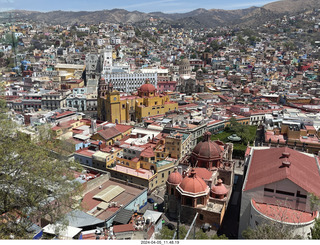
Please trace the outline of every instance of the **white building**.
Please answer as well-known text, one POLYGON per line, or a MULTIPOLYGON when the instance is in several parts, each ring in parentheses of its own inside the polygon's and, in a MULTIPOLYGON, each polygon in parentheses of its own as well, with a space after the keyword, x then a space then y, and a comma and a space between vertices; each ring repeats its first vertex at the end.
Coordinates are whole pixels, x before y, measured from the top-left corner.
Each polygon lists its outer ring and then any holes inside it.
POLYGON ((320 183, 319 164, 318 157, 314 155, 296 151, 286 147, 280 148, 253 147, 250 153, 246 163, 248 167, 243 185, 241 203, 239 226, 239 238, 243 237, 241 233, 249 227, 254 228, 258 225, 264 222, 277 222, 292 229, 294 233, 302 236, 306 238, 318 215, 318 212, 313 212, 310 206, 310 192, 320 197, 320 183))
POLYGON ((106 46, 103 52, 100 57, 100 60, 102 69, 101 73, 105 74, 106 73, 110 73, 112 69, 113 63, 113 59, 112 54, 113 56, 112 50, 112 46, 108 45, 109 46, 106 46))
POLYGON ((105 78, 106 84, 112 83, 114 89, 120 91, 128 93, 134 92, 135 91, 144 84, 145 84, 146 79, 149 79, 150 83, 157 87, 157 73, 130 73, 121 72, 117 73, 108 73, 101 76, 105 78))
POLYGON ((114 45, 121 44, 121 38, 118 36, 111 36, 110 39, 110 43, 114 45))

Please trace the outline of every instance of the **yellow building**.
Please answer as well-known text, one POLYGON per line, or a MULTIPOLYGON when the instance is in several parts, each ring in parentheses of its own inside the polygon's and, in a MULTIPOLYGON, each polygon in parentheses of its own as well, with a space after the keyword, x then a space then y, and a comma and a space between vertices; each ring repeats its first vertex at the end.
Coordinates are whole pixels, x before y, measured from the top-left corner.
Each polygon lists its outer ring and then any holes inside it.
POLYGON ((112 84, 106 85, 105 81, 102 77, 99 84, 98 113, 98 117, 100 120, 107 121, 114 123, 123 123, 133 121, 141 122, 143 118, 158 115, 164 114, 169 111, 178 109, 178 103, 170 101, 169 96, 165 94, 158 94, 154 86, 147 80, 145 84, 140 87, 137 95, 121 96, 119 91, 113 90, 112 84))
MULTIPOLYGON (((239 115, 235 117, 236 121, 241 124, 244 125, 250 125, 250 117, 239 116, 239 115)), ((229 120, 225 121, 224 126, 224 127, 228 127, 230 125, 230 121, 229 120)))
POLYGON ((60 122, 55 126, 51 128, 51 129, 56 137, 59 138, 68 138, 72 137, 72 129, 79 127, 86 124, 83 121, 79 120, 67 120, 69 121, 60 122))
POLYGON ((80 79, 84 70, 85 70, 85 65, 67 64, 60 64, 60 63, 55 65, 55 70, 59 72, 59 77, 61 81, 65 80, 74 79, 80 79))
POLYGON ((132 130, 133 127, 128 125, 118 124, 113 127, 107 127, 103 129, 100 130, 91 136, 91 139, 94 140, 98 140, 102 141, 106 143, 106 145, 112 145, 117 141, 121 140, 122 138, 131 134, 132 130))

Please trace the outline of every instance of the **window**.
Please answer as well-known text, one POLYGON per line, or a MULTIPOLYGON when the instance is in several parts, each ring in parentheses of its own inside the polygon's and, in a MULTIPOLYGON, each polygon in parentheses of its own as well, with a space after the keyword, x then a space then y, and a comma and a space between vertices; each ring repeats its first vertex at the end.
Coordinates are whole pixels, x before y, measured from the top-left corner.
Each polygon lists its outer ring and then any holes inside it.
POLYGON ((284 191, 278 190, 276 190, 276 193, 285 195, 294 196, 294 193, 284 191))
POLYGON ((265 193, 266 192, 270 192, 273 193, 274 191, 274 189, 264 188, 265 193))
POLYGON ((202 203, 202 198, 197 198, 197 205, 201 205, 202 203))
POLYGON ((164 178, 164 173, 162 173, 162 178, 164 178))
POLYGON ((122 109, 125 109, 125 104, 122 104, 122 109))
POLYGON ((192 206, 192 198, 188 198, 187 196, 186 201, 186 205, 188 206, 192 206))
POLYGON ((300 194, 300 191, 297 191, 296 196, 300 198, 305 198, 306 200, 307 196, 306 195, 300 194))

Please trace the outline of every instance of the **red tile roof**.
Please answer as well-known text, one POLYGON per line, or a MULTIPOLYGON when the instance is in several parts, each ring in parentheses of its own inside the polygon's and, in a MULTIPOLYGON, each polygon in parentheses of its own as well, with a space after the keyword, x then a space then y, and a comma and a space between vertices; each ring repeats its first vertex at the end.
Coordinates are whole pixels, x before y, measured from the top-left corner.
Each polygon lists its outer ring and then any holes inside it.
POLYGON ((115 128, 117 127, 109 127, 111 128, 107 128, 103 130, 98 131, 98 133, 103 139, 108 140, 120 134, 120 131, 115 128))
POLYGON ((76 151, 76 154, 84 155, 85 156, 90 157, 95 153, 97 152, 87 149, 89 148, 83 148, 85 149, 80 149, 76 151))
POLYGON ((153 226, 152 224, 151 226, 147 232, 147 236, 149 240, 153 234, 155 230, 154 224, 153 226))
POLYGON ((205 168, 196 168, 194 169, 198 177, 203 178, 201 179, 207 180, 211 179, 212 175, 212 172, 205 168))
POLYGON ((133 231, 135 230, 133 226, 133 224, 125 224, 121 225, 117 225, 113 226, 113 232, 116 233, 124 232, 133 231))
POLYGON ((307 130, 317 130, 313 127, 315 126, 309 126, 307 125, 305 126, 307 130))
POLYGON ((128 130, 133 128, 133 126, 120 124, 118 124, 114 127, 120 132, 123 133, 127 131, 128 131, 128 130))
POLYGON ((261 150, 255 150, 253 151, 251 163, 249 167, 247 178, 247 182, 245 183, 244 190, 245 191, 268 184, 283 180, 288 179, 308 192, 320 196, 320 177, 316 159, 303 153, 291 149, 287 147, 282 147, 278 148, 273 148, 261 150), (290 166, 288 167, 282 166, 283 161, 290 161, 290 166), (283 154, 285 152, 289 153, 289 157, 286 159, 283 154))
POLYGON ((64 116, 71 115, 75 114, 75 112, 71 111, 66 111, 61 113, 57 112, 53 117, 55 118, 59 118, 64 116))
POLYGON ((147 157, 154 157, 155 155, 153 149, 149 148, 145 149, 140 155, 140 156, 147 157))
POLYGON ((317 212, 311 213, 301 211, 284 207, 278 206, 280 205, 275 205, 263 203, 259 203, 252 199, 253 206, 261 213, 265 215, 270 218, 281 221, 282 222, 293 223, 297 223, 299 224, 309 222, 313 220, 317 217, 317 212))

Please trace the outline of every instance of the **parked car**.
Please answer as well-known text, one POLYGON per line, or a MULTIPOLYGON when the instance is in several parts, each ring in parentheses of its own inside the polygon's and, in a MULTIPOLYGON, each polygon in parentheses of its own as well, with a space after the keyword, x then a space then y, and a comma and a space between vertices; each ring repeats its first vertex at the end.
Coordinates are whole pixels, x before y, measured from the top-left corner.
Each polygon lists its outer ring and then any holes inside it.
POLYGON ((156 203, 153 204, 153 209, 156 210, 157 210, 158 206, 158 204, 156 203))
POLYGON ((146 200, 150 203, 154 203, 154 199, 153 198, 149 198, 146 200))

